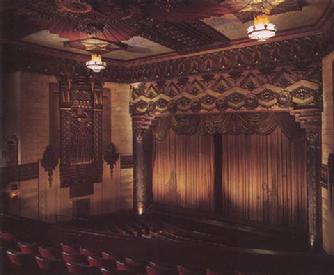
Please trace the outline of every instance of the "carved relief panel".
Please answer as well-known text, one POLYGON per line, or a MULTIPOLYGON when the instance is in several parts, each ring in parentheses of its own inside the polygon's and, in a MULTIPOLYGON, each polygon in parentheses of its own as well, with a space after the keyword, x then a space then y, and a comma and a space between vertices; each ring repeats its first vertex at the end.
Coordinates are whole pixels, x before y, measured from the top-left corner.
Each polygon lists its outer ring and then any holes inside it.
POLYGON ((100 82, 95 79, 90 79, 85 75, 76 75, 73 79, 63 78, 60 84, 60 118, 61 124, 60 155, 61 160, 60 165, 61 187, 70 187, 70 196, 73 197, 87 195, 93 193, 93 183, 102 181, 102 86, 100 82))

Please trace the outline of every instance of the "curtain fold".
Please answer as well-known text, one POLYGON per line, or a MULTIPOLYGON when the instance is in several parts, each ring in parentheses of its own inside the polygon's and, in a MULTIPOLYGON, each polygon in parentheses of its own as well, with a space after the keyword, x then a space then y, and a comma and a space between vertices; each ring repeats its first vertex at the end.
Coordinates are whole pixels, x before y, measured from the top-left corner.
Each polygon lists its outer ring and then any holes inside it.
POLYGON ((214 173, 213 169, 214 165, 214 156, 213 139, 211 135, 204 136, 194 135, 190 136, 182 135, 176 135, 171 129, 166 138, 162 140, 155 139, 154 146, 153 181, 153 193, 154 201, 159 203, 186 208, 197 209, 210 212, 213 208, 214 173))
POLYGON ((153 196, 154 202, 172 206, 207 211, 214 211, 214 166, 215 154, 222 154, 222 164, 218 166, 222 171, 221 185, 222 205, 222 214, 224 218, 237 221, 251 222, 299 229, 305 231, 307 227, 306 144, 305 133, 288 113, 229 113, 216 115, 186 116, 165 117, 157 120, 153 128, 154 133, 153 168, 153 196), (222 137, 222 151, 215 151, 213 137, 215 133, 220 133, 222 137))
POLYGON ((224 217, 230 219, 236 220, 260 222, 266 224, 305 229, 307 224, 307 198, 306 175, 306 149, 305 140, 301 140, 294 142, 288 139, 281 128, 277 128, 269 135, 263 136, 254 134, 252 135, 222 135, 222 200, 223 204, 222 211, 224 217))

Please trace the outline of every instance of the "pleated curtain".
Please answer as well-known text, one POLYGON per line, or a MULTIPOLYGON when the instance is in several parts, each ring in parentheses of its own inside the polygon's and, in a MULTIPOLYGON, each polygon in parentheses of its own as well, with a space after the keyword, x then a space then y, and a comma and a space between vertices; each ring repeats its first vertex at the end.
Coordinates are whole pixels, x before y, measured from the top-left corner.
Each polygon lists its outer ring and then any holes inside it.
POLYGON ((204 136, 196 135, 186 136, 188 135, 176 135, 173 130, 170 130, 166 138, 162 140, 155 139, 154 144, 153 169, 153 198, 155 202, 183 208, 198 209, 206 211, 212 210, 214 205, 213 193, 214 187, 214 158, 213 137, 209 135, 204 136))
POLYGON ((218 169, 222 169, 221 187, 222 209, 222 217, 229 220, 264 224, 302 229, 307 229, 307 205, 306 146, 305 135, 300 135, 296 138, 288 137, 280 127, 276 127, 271 133, 265 135, 241 133, 237 135, 225 134, 221 135, 222 141, 222 149, 215 151, 213 139, 213 135, 201 135, 197 134, 187 135, 177 134, 170 128, 163 139, 154 138, 153 161, 153 199, 155 203, 190 209, 214 212, 214 192, 215 188, 214 169, 215 154, 221 154, 222 164, 218 169))
POLYGON ((259 222, 264 224, 277 225, 281 225, 285 227, 301 228, 306 228, 307 222, 307 197, 306 174, 306 148, 305 139, 293 140, 289 140, 282 131, 278 126, 271 134, 262 136, 257 134, 251 135, 222 135, 222 212, 224 217, 234 220, 249 221, 259 222))

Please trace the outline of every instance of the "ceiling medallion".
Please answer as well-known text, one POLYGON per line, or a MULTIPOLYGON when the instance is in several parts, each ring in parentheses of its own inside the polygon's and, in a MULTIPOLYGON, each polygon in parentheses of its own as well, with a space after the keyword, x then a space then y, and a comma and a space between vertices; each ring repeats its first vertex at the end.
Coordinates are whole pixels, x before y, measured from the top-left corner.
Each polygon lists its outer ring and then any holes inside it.
POLYGON ((100 72, 100 71, 105 69, 106 67, 106 62, 102 61, 102 56, 99 54, 92 54, 91 56, 91 60, 87 61, 86 63, 86 67, 92 70, 96 73, 100 72))
POLYGON ((84 1, 80 0, 58 0, 56 1, 59 11, 64 12, 74 13, 79 14, 84 14, 88 13, 92 11, 92 6, 88 3, 84 1))
POLYGON ((274 24, 270 23, 268 15, 265 12, 260 15, 256 16, 254 19, 254 23, 252 26, 248 27, 247 32, 250 39, 252 39, 260 41, 264 41, 275 36, 276 32, 276 27, 274 24))

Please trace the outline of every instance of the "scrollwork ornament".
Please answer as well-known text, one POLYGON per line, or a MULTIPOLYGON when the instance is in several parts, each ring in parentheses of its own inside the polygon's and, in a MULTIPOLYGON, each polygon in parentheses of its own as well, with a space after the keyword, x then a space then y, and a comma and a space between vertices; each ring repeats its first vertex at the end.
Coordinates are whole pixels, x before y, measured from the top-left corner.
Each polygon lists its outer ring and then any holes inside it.
POLYGON ((115 165, 119 158, 119 154, 116 147, 113 143, 109 143, 106 147, 104 153, 104 160, 107 162, 111 169, 113 169, 115 165))

